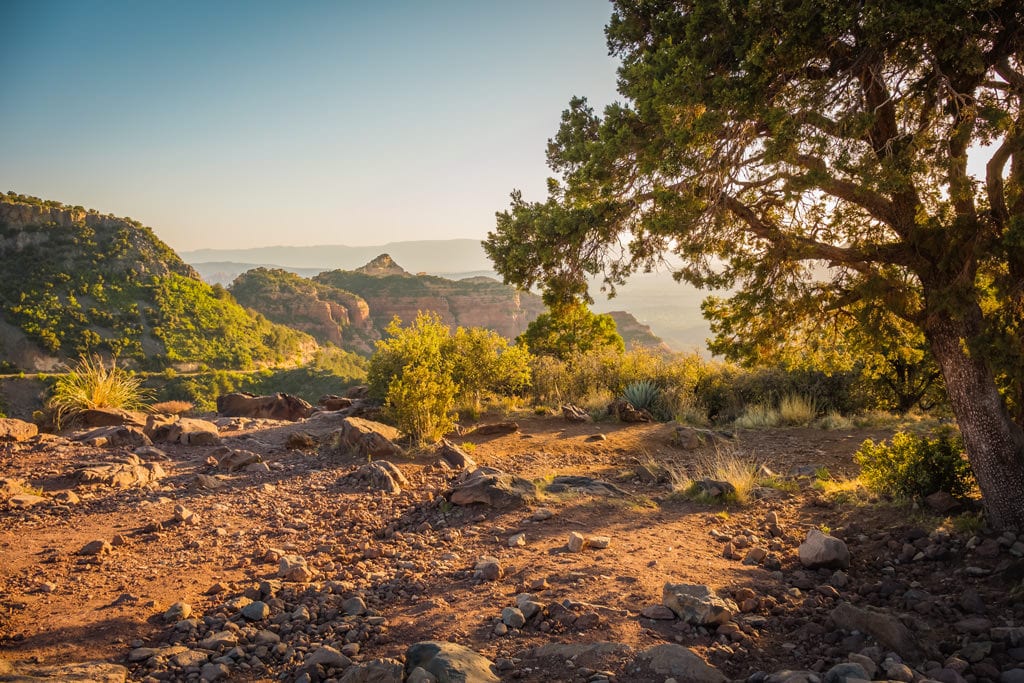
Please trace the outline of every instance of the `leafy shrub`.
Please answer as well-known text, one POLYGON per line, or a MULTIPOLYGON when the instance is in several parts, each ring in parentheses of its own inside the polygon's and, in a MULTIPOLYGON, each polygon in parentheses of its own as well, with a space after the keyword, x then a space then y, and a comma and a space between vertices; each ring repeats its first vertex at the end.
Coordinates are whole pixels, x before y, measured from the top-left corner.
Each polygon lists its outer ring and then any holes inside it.
POLYGON ((805 426, 811 423, 817 416, 817 408, 814 399, 797 394, 788 394, 780 400, 778 410, 781 423, 786 425, 799 426, 805 426))
POLYGON ((53 412, 54 422, 58 427, 84 410, 106 408, 131 410, 144 408, 150 393, 141 387, 142 380, 113 364, 107 369, 98 356, 81 357, 70 371, 57 379, 52 397, 48 400, 48 406, 53 412))
POLYGON ((864 441, 854 457, 861 468, 861 477, 869 488, 880 493, 896 497, 923 497, 939 491, 943 491, 959 497, 967 496, 974 484, 973 474, 965 457, 961 437, 950 428, 943 428, 932 432, 929 436, 919 436, 909 432, 896 432, 890 442, 875 444, 871 439, 864 441))
POLYGON ((450 376, 424 364, 417 364, 403 368, 403 372, 394 378, 388 387, 385 408, 390 418, 394 420, 399 429, 419 443, 438 441, 443 435, 453 429, 455 417, 452 413, 458 388, 450 376))

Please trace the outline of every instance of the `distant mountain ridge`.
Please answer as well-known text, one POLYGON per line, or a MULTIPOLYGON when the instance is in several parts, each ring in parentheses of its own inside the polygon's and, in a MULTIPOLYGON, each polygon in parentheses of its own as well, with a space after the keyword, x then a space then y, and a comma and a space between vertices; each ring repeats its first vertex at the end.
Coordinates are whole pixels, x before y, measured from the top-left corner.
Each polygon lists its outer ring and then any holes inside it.
POLYGON ((188 263, 230 262, 278 267, 290 270, 300 269, 337 270, 353 270, 366 264, 381 254, 388 254, 410 272, 449 273, 490 270, 492 266, 483 251, 480 240, 471 239, 403 241, 371 246, 320 245, 312 246, 278 246, 232 249, 204 249, 180 251, 181 258, 188 263))
MULTIPOLYGON (((546 308, 539 296, 517 290, 491 277, 477 276, 455 280, 424 274, 414 275, 403 268, 388 254, 381 254, 355 270, 330 270, 307 279, 284 269, 255 268, 241 274, 231 283, 230 290, 240 303, 279 323, 307 332, 322 343, 330 343, 367 356, 373 353, 375 342, 384 336, 386 328, 396 316, 406 323, 413 321, 419 312, 435 312, 447 325, 490 329, 509 339, 517 337, 546 308)), ((626 342, 661 349, 667 349, 660 339, 628 313, 619 310, 612 314, 626 342)))

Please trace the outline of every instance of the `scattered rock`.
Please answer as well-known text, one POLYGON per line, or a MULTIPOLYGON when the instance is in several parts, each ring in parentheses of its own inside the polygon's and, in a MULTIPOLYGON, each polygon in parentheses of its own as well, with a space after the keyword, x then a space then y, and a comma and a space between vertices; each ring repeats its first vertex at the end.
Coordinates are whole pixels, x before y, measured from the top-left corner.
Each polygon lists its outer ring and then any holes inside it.
POLYGON ((381 423, 357 417, 350 417, 343 420, 339 429, 332 433, 325 444, 321 446, 321 452, 329 456, 354 456, 362 459, 394 457, 402 454, 402 450, 395 442, 402 436, 397 429, 381 423))
POLYGON ((72 439, 94 447, 103 448, 133 448, 151 445, 153 441, 138 427, 122 426, 106 426, 97 428, 77 436, 72 439))
POLYGON ((612 495, 628 497, 628 493, 619 487, 606 481, 585 476, 569 475, 561 475, 553 478, 550 484, 545 487, 546 491, 552 493, 563 493, 570 492, 594 495, 612 495))
POLYGON ((278 576, 286 580, 301 583, 307 583, 313 579, 315 575, 313 571, 308 565, 307 560, 303 557, 298 555, 286 554, 280 558, 279 565, 278 576))
POLYGON ((460 448, 446 439, 442 439, 435 454, 448 466, 456 470, 472 470, 477 467, 475 461, 466 453, 460 448))
POLYGON ((584 536, 577 532, 570 532, 567 543, 567 548, 569 552, 579 552, 586 546, 586 540, 584 536))
POLYGON ((164 621, 170 623, 174 623, 190 617, 192 613, 192 606, 188 603, 181 601, 173 603, 164 613, 163 616, 164 621))
POLYGON ((801 564, 805 567, 812 569, 818 568, 847 569, 850 564, 850 554, 845 542, 822 532, 818 529, 813 528, 808 531, 806 539, 799 547, 798 551, 801 564))
POLYGON ((244 468, 250 464, 262 462, 262 457, 258 454, 254 452, 246 450, 238 450, 226 449, 227 452, 217 458, 217 469, 228 472, 232 472, 244 468))
POLYGON ((12 507, 18 509, 27 509, 47 502, 46 498, 38 495, 27 493, 20 493, 9 498, 7 502, 12 507))
POLYGON ((480 503, 497 508, 518 507, 536 499, 536 488, 532 482, 524 478, 511 475, 490 467, 481 467, 462 475, 450 495, 449 500, 454 504, 463 506, 480 503))
POLYGON ((38 434, 38 428, 35 424, 12 418, 0 418, 0 442, 19 442, 28 440, 38 434))
POLYGON ((693 485, 697 487, 699 494, 711 498, 722 498, 736 494, 735 486, 729 482, 710 479, 706 478, 698 481, 695 481, 693 485))
POLYGON ((491 423, 480 425, 473 429, 470 433, 474 435, 485 436, 513 434, 519 430, 519 424, 513 421, 507 421, 505 422, 491 423))
POLYGON ((895 652, 908 661, 921 661, 924 656, 923 650, 907 627, 894 617, 881 613, 859 608, 844 602, 831 610, 830 617, 837 627, 849 631, 856 630, 871 636, 881 645, 895 652))
MULTIPOLYGON (((400 662, 392 659, 377 659, 349 667, 338 683, 402 683, 405 670, 400 662)), ((407 683, 412 680, 410 673, 410 678, 406 679, 407 683)), ((425 683, 430 679, 420 679, 425 683)))
POLYGON ((46 681, 58 681, 66 683, 123 683, 127 680, 128 670, 124 666, 103 662, 89 662, 49 666, 36 664, 18 664, 8 669, 6 660, 0 660, 0 681, 9 681, 13 683, 42 683, 46 681))
POLYGON ((518 533, 508 538, 508 546, 514 548, 521 547, 525 547, 527 543, 526 540, 526 533, 518 533))
POLYGON ((654 421, 653 415, 646 410, 636 408, 626 400, 616 400, 607 406, 607 414, 616 418, 622 422, 627 423, 648 423, 654 421))
POLYGON ((399 468, 389 461, 380 460, 368 463, 362 466, 350 476, 372 488, 393 495, 400 494, 403 486, 407 487, 410 483, 399 468))
POLYGON ((562 412, 563 416, 567 421, 575 423, 583 423, 592 421, 592 417, 583 409, 572 404, 562 405, 562 412))
POLYGON ((78 551, 78 555, 89 556, 99 556, 106 555, 113 551, 110 543, 102 538, 88 542, 78 551))
POLYGON ((165 470, 156 462, 141 463, 136 455, 132 455, 118 462, 102 463, 90 465, 76 471, 73 475, 82 486, 106 485, 121 488, 143 486, 156 482, 166 476, 165 470))
POLYGON ((285 443, 285 447, 290 450, 309 450, 317 447, 318 443, 317 439, 310 433, 303 431, 297 431, 289 434, 285 443))
POLYGON ((723 673, 710 665, 689 649, 680 645, 672 643, 667 643, 649 648, 637 654, 634 660, 634 666, 651 671, 661 676, 670 676, 678 680, 690 683, 724 683, 728 680, 723 673))
POLYGON ((740 610, 732 600, 719 598, 708 585, 682 584, 674 584, 668 581, 663 588, 663 604, 685 622, 695 625, 716 625, 729 622, 740 610))
POLYGON ((431 674, 441 683, 498 683, 500 679, 496 676, 494 663, 485 657, 463 646, 448 642, 432 641, 424 641, 412 645, 407 649, 405 669, 406 674, 418 667, 431 674))

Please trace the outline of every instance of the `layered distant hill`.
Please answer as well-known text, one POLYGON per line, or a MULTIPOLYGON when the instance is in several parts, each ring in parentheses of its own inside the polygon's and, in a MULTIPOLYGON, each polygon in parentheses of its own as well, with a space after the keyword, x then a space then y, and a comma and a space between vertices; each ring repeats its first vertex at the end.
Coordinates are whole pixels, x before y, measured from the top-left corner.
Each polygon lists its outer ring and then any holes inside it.
MULTIPOLYGON (((480 277, 497 279, 479 243, 471 240, 454 240, 449 241, 396 243, 392 245, 362 248, 330 246, 311 248, 325 255, 318 262, 312 254, 305 257, 312 266, 300 266, 280 261, 229 261, 228 257, 242 257, 255 250, 205 250, 202 254, 219 260, 208 262, 186 259, 208 283, 227 285, 242 273, 259 267, 284 270, 312 279, 321 272, 339 269, 351 270, 370 259, 356 260, 354 254, 364 255, 368 249, 373 251, 373 257, 385 251, 409 270, 457 281, 480 277), (426 253, 435 254, 453 243, 458 243, 460 256, 453 259, 414 259, 421 267, 410 267, 406 261, 396 256, 397 252, 417 251, 404 245, 435 245, 426 253), (462 248, 466 242, 472 242, 475 256, 462 248), (394 246, 401 246, 401 250, 387 251, 394 246), (329 261, 326 255, 334 255, 337 260, 329 261), (359 250, 349 254, 343 252, 348 249, 359 250), (429 267, 433 262, 438 268, 429 267)), ((700 303, 707 294, 686 284, 677 283, 668 272, 633 275, 625 286, 619 288, 616 298, 609 300, 599 290, 599 282, 592 282, 593 310, 600 313, 627 311, 674 350, 706 352, 705 342, 711 335, 709 326, 700 313, 700 303)), ((259 255, 288 257, 288 252, 276 249, 259 250, 259 255)), ((201 252, 184 252, 189 256, 201 252)))
POLYGON ((0 196, 0 354, 0 365, 7 370, 48 370, 67 359, 95 351, 146 367, 163 367, 170 364, 236 368, 301 361, 313 353, 317 345, 310 336, 273 323, 239 305, 224 288, 210 286, 148 228, 135 221, 13 193, 0 196))
MULTIPOLYGON (((483 251, 479 240, 466 239, 408 241, 372 246, 323 245, 300 247, 279 246, 238 249, 204 249, 181 252, 181 256, 188 264, 215 262, 285 268, 297 272, 308 269, 315 272, 299 273, 308 276, 327 270, 354 270, 381 254, 388 254, 411 273, 458 273, 490 270, 492 266, 483 251)), ((237 271, 235 275, 249 269, 248 267, 237 271)))
MULTIPOLYGON (((365 355, 372 354, 375 341, 382 337, 385 329, 396 315, 407 324, 421 311, 435 311, 447 324, 491 329, 510 339, 519 335, 546 308, 538 295, 518 291, 492 278, 480 276, 456 280, 426 275, 413 275, 401 267, 386 253, 357 269, 327 271, 308 279, 283 269, 258 268, 242 273, 229 289, 240 303, 261 313, 271 320, 305 331, 324 343, 328 342, 365 355)), ((613 314, 627 343, 638 343, 649 347, 664 348, 660 339, 628 313, 619 311, 613 314)))

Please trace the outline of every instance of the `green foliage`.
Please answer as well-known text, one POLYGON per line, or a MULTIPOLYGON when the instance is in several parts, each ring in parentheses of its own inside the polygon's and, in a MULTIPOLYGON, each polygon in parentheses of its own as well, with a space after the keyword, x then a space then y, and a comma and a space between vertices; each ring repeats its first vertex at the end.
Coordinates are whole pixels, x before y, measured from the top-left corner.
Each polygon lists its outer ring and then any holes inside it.
POLYGON ((360 356, 334 348, 326 348, 317 352, 308 364, 297 368, 272 370, 266 369, 256 372, 220 371, 186 374, 163 372, 149 377, 146 385, 152 387, 159 401, 190 401, 201 411, 214 411, 217 396, 230 392, 241 391, 262 395, 284 392, 300 397, 313 404, 324 394, 342 394, 346 388, 365 382, 367 361, 360 356))
POLYGON ((597 114, 583 98, 572 98, 546 153, 554 173, 545 202, 526 202, 516 192, 484 246, 505 280, 524 288, 540 286, 549 301, 584 296, 587 276, 602 273, 610 286, 622 285, 629 274, 656 265, 668 252, 678 264, 677 276, 697 286, 732 292, 723 307, 706 309, 720 322, 719 337, 772 347, 791 330, 811 330, 848 316, 885 361, 896 360, 908 370, 896 393, 901 410, 933 373, 921 351, 930 350, 947 380, 951 407, 968 435, 971 458, 979 458, 987 509, 995 526, 1024 524, 1024 497, 1010 495, 1000 480, 1020 480, 1024 473, 1020 448, 1024 418, 1024 201, 1024 136, 1019 3, 942 0, 926 3, 781 3, 616 0, 606 32, 611 53, 621 61, 617 82, 622 99, 597 114), (869 320, 878 312, 915 331, 906 343, 886 330, 887 320, 869 320), (969 174, 970 161, 988 161, 983 180, 969 174))
POLYGON ((438 441, 443 435, 454 428, 453 412, 458 388, 450 376, 439 372, 427 365, 421 363, 404 366, 402 373, 394 377, 388 387, 385 408, 388 414, 395 422, 399 429, 419 443, 438 441))
POLYGON ((525 332, 520 336, 519 341, 525 344, 534 355, 549 355, 564 360, 570 359, 573 355, 586 353, 594 349, 609 348, 622 352, 625 348, 623 340, 617 331, 614 320, 608 314, 594 314, 583 302, 574 301, 551 306, 548 312, 542 314, 529 324, 525 332))
POLYGON ((652 414, 659 412, 661 407, 662 393, 660 387, 649 379, 629 383, 623 391, 622 397, 626 401, 634 408, 638 410, 645 410, 652 414))
POLYGON ((406 367, 421 365, 429 368, 437 374, 451 377, 454 367, 454 359, 449 351, 451 347, 451 332, 436 313, 420 313, 410 326, 402 328, 400 319, 396 316, 386 330, 387 336, 377 343, 376 350, 370 361, 367 380, 371 393, 379 398, 385 398, 394 379, 400 377, 406 367))
POLYGON ((95 212, 10 193, 0 196, 0 202, 47 208, 52 211, 39 213, 39 224, 0 225, 0 260, 0 313, 46 352, 64 358, 100 353, 145 367, 160 367, 167 362, 206 363, 215 367, 238 367, 295 360, 312 342, 302 334, 273 325, 244 311, 222 288, 212 288, 201 282, 194 271, 148 229, 132 219, 101 216, 95 212), (55 216, 53 210, 67 211, 55 216))
POLYGON ((86 356, 79 359, 68 373, 59 377, 47 405, 52 412, 55 425, 61 426, 84 410, 106 408, 132 410, 144 409, 151 393, 141 387, 142 381, 140 377, 133 375, 111 363, 110 367, 106 367, 98 356, 86 356))
POLYGON ((869 488, 883 494, 904 498, 924 497, 941 490, 959 497, 966 496, 972 489, 974 481, 970 466, 964 456, 963 445, 958 434, 948 428, 938 430, 927 436, 919 436, 909 432, 897 432, 888 443, 884 442, 877 444, 867 439, 853 457, 861 468, 861 478, 869 488))
POLYGON ((173 362, 202 362, 214 367, 248 368, 259 362, 282 363, 300 355, 304 347, 312 347, 312 342, 307 335, 269 322, 261 316, 251 314, 237 304, 224 289, 217 291, 201 281, 172 274, 163 278, 153 278, 152 290, 156 306, 153 334, 165 344, 167 360, 173 362))

